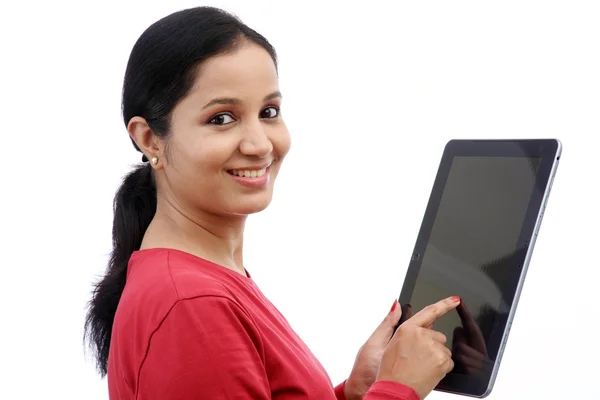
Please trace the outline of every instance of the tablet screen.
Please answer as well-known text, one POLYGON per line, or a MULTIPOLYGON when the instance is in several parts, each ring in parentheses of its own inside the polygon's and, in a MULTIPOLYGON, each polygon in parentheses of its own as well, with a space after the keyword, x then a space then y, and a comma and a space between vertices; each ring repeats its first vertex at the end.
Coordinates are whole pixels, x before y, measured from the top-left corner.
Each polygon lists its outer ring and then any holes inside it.
POLYGON ((421 261, 410 302, 412 313, 447 296, 460 295, 462 303, 457 312, 452 312, 437 320, 433 328, 445 334, 448 340, 447 345, 453 352, 455 367, 453 373, 475 375, 491 367, 492 360, 480 360, 480 354, 487 352, 487 346, 497 318, 502 313, 508 314, 510 306, 505 295, 511 282, 510 272, 515 253, 519 250, 519 241, 532 194, 536 188, 536 179, 541 159, 534 157, 483 157, 463 156, 453 158, 427 244, 422 255, 416 255, 421 261))

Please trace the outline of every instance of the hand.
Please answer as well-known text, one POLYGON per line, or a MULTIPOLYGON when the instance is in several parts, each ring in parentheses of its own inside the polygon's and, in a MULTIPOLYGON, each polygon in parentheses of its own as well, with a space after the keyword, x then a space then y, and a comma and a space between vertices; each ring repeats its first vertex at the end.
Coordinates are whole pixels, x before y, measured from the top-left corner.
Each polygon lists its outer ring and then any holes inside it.
POLYGON ((397 382, 413 388, 421 399, 425 398, 454 366, 451 352, 445 345, 447 338, 441 333, 430 329, 437 319, 458 306, 460 299, 452 297, 426 307, 417 313, 399 327, 384 351, 376 380, 388 380, 397 382))
POLYGON ((474 320, 464 301, 456 308, 464 327, 459 327, 454 330, 453 337, 452 353, 456 371, 475 376, 481 373, 489 373, 494 363, 489 359, 485 342, 483 335, 479 327, 474 320))
POLYGON ((402 314, 398 302, 394 301, 392 308, 383 321, 365 343, 359 350, 351 373, 345 384, 345 395, 348 400, 362 399, 365 394, 376 380, 377 374, 385 349, 391 338, 402 314))

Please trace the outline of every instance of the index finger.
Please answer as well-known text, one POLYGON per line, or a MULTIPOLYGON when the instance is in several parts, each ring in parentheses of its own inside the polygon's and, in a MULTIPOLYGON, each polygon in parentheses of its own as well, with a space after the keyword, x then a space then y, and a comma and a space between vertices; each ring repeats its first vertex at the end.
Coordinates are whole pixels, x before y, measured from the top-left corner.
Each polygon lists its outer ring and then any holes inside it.
POLYGON ((448 312, 456 308, 460 303, 460 298, 457 296, 452 296, 424 308, 407 321, 406 323, 422 327, 426 327, 433 324, 436 320, 448 312))

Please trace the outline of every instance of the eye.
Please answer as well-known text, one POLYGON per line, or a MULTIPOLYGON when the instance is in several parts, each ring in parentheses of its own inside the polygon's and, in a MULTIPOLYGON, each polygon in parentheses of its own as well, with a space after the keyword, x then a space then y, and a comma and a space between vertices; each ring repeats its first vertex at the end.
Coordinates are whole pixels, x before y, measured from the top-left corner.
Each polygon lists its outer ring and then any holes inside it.
POLYGON ((273 119, 278 117, 280 112, 279 108, 273 106, 265 108, 262 112, 261 111, 260 118, 269 119, 273 119))
POLYGON ((219 125, 226 125, 231 123, 235 121, 235 120, 231 115, 227 114, 219 114, 215 116, 209 121, 210 124, 219 125))

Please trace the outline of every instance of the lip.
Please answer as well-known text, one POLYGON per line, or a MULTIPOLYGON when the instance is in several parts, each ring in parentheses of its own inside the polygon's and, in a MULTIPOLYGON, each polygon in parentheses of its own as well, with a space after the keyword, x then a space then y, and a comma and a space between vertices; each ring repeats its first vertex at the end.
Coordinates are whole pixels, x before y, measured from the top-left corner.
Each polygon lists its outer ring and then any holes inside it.
POLYGON ((249 168, 250 167, 238 168, 234 168, 237 170, 258 170, 266 168, 264 175, 260 177, 252 178, 242 177, 226 172, 228 176, 238 183, 244 186, 255 189, 259 189, 265 187, 269 183, 270 179, 270 164, 265 166, 249 168))
POLYGON ((263 169, 268 168, 272 165, 272 162, 269 162, 269 163, 257 166, 247 166, 232 168, 228 168, 227 171, 236 170, 259 170, 263 169))

